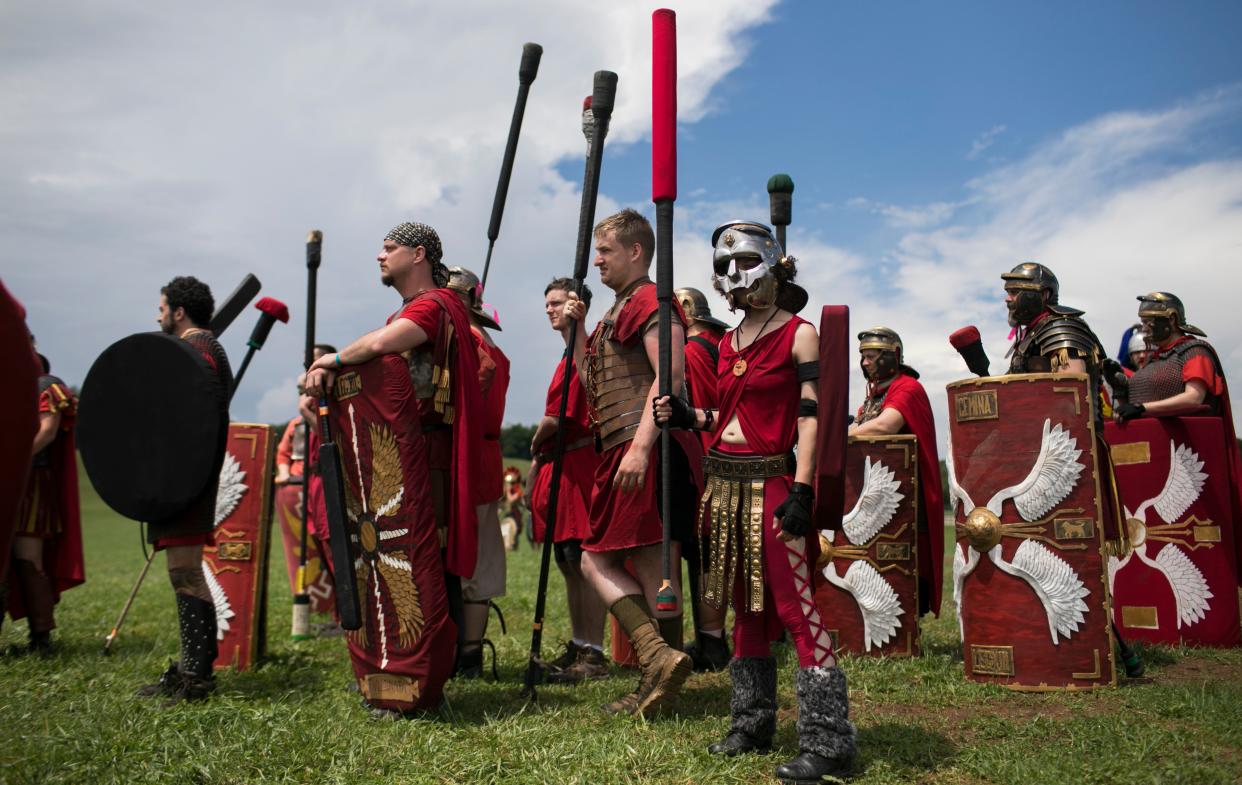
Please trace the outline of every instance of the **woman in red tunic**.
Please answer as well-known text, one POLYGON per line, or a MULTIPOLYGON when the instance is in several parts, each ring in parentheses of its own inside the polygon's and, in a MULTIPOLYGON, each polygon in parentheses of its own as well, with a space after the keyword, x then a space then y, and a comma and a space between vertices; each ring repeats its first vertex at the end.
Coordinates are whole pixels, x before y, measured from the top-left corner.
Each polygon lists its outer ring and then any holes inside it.
POLYGON ((733 308, 745 312, 741 324, 722 338, 717 369, 718 411, 699 409, 680 399, 657 400, 657 420, 714 433, 710 451, 704 463, 707 480, 700 507, 710 523, 710 566, 705 589, 706 601, 722 606, 731 599, 735 608, 732 721, 728 736, 708 748, 711 753, 729 755, 769 749, 775 729, 776 667, 769 643, 780 626, 787 630, 798 652, 799 756, 777 768, 776 776, 786 782, 819 782, 823 776, 847 774, 856 751, 854 726, 849 722, 846 677, 837 666, 830 637, 814 603, 811 573, 818 551, 811 520, 815 463, 818 338, 814 326, 795 315, 806 303, 807 293, 793 283, 794 259, 784 257, 766 225, 737 221, 722 225, 713 233, 715 285, 733 308))

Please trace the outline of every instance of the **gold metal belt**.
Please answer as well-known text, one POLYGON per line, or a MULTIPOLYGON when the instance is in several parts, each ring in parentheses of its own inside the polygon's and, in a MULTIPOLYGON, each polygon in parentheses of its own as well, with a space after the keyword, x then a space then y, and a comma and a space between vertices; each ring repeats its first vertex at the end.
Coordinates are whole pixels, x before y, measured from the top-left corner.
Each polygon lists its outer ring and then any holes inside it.
POLYGON ((797 465, 793 453, 771 456, 736 456, 712 450, 703 459, 703 473, 730 480, 746 480, 780 476, 794 472, 797 465))
POLYGON ((700 520, 709 515, 709 569, 705 577, 704 599, 712 606, 721 609, 727 608, 736 576, 744 582, 746 610, 753 613, 764 611, 763 541, 764 537, 764 488, 767 477, 783 476, 793 472, 795 463, 793 454, 770 456, 733 456, 713 451, 704 460, 705 490, 700 503, 700 520))

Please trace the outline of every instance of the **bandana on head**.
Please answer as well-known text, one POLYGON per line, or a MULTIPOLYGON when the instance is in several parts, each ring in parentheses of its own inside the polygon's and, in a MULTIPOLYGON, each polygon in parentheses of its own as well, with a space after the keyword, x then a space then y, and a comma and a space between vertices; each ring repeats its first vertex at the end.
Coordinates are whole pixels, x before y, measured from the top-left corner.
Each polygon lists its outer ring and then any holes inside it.
POLYGON ((398 225, 389 232, 385 239, 394 241, 401 245, 412 247, 423 246, 428 260, 437 265, 440 263, 443 254, 440 239, 436 231, 430 226, 422 223, 406 222, 398 225))
POLYGON ((401 245, 413 248, 420 246, 424 247, 426 257, 432 266, 432 274, 437 286, 444 287, 448 281, 448 272, 441 260, 443 254, 440 239, 435 229, 428 225, 416 222, 404 222, 393 228, 384 239, 394 241, 401 245))

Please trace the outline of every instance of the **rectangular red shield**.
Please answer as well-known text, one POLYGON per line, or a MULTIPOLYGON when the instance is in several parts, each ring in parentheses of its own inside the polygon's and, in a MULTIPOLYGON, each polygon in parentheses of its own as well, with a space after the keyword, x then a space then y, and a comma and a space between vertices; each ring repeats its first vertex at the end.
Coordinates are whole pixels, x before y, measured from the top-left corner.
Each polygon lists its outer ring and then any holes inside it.
MULTIPOLYGON (((284 553, 291 593, 297 594, 297 572, 301 551, 301 508, 303 487, 300 483, 276 486, 274 520, 281 533, 284 553)), ((332 583, 320 545, 314 537, 309 537, 305 578, 307 583, 306 590, 309 597, 311 610, 316 613, 329 614, 333 612, 334 599, 332 583)))
POLYGON ((1237 448, 1226 444, 1225 429, 1218 417, 1186 417, 1178 418, 1138 418, 1122 426, 1110 422, 1105 427, 1132 552, 1109 560, 1109 578, 1113 599, 1115 623, 1125 639, 1160 643, 1230 647, 1242 644, 1237 597, 1237 569, 1229 491, 1230 474, 1225 450, 1237 448))
POLYGON ((215 669, 232 668, 243 672, 255 664, 265 651, 266 597, 269 533, 272 505, 271 493, 276 442, 274 430, 270 425, 231 423, 216 502, 215 545, 204 548, 203 569, 216 607, 219 652, 215 662, 215 669))
POLYGON ((1102 442, 1096 437, 1095 406, 1085 374, 1044 374, 978 378, 947 385, 951 441, 946 459, 957 534, 953 563, 954 586, 967 677, 1025 690, 1078 689, 1116 685, 1105 569, 1104 508, 1100 491, 1110 480, 1101 470, 1102 442))
POLYGON ((835 650, 859 654, 913 656, 919 653, 917 545, 918 507, 920 503, 917 438, 912 435, 850 437, 845 464, 844 514, 841 531, 821 531, 816 603, 830 630, 835 650))
POLYGON ((345 634, 360 692, 371 706, 406 712, 439 706, 443 685, 453 669, 457 630, 448 613, 443 562, 434 518, 426 448, 417 409, 417 401, 406 363, 399 355, 385 355, 364 364, 350 367, 336 378, 331 406, 332 428, 340 455, 362 625, 345 634))

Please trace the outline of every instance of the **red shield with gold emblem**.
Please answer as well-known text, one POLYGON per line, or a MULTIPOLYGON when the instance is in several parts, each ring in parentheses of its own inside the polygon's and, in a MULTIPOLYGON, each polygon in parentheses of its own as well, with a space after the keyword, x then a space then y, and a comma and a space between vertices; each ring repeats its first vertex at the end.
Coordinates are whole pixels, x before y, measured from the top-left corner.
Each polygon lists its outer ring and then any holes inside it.
POLYGON ((973 680, 997 683, 1020 689, 1077 689, 1116 684, 1105 569, 1102 482, 1094 406, 1085 374, 1018 374, 956 382, 947 386, 951 440, 946 458, 950 496, 957 532, 953 561, 955 599, 962 636, 966 675, 973 680))
POLYGON ((218 655, 214 663, 216 669, 229 668, 246 671, 255 664, 265 651, 266 598, 269 526, 272 506, 271 491, 274 468, 275 442, 273 427, 267 425, 230 423, 217 495, 215 518, 215 545, 204 548, 203 569, 216 609, 218 633, 218 655))
POLYGON ((817 565, 824 580, 818 582, 815 596, 821 615, 830 624, 835 650, 876 655, 915 655, 919 652, 917 546, 919 491, 917 439, 911 435, 850 437, 846 459, 844 513, 841 530, 820 532, 820 558, 817 565))
MULTIPOLYGON (((302 537, 301 531, 302 527, 301 512, 303 485, 290 483, 276 487, 274 520, 281 533, 284 553, 290 587, 293 594, 298 593, 297 572, 300 561, 302 537)), ((332 583, 320 545, 315 538, 308 537, 308 549, 305 577, 311 610, 316 613, 329 614, 333 612, 334 599, 332 583)))
POLYGON ((424 439, 417 411, 417 402, 406 363, 399 355, 388 355, 349 369, 336 379, 331 407, 332 427, 340 453, 357 588, 363 623, 358 630, 347 632, 349 650, 361 693, 371 705, 403 712, 437 706, 453 665, 457 630, 449 617, 439 542, 434 520, 424 439))
POLYGON ((1218 417, 1138 418, 1122 426, 1110 422, 1105 426, 1131 549, 1126 556, 1109 558, 1109 578, 1113 599, 1115 623, 1126 640, 1189 645, 1236 646, 1242 643, 1237 596, 1237 577, 1226 449, 1225 431, 1218 417))

